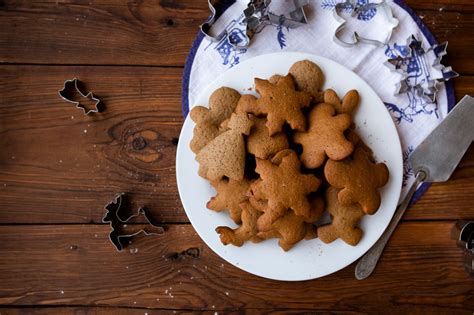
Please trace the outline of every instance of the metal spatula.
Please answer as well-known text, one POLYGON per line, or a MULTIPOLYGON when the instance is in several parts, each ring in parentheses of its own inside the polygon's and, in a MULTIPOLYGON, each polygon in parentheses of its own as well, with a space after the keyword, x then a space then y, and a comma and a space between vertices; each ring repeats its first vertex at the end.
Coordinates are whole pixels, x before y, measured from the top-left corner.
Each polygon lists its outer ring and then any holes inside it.
POLYGON ((355 277, 360 280, 367 278, 373 272, 385 246, 407 208, 412 197, 418 186, 423 182, 442 182, 448 180, 461 159, 474 139, 474 98, 466 95, 454 108, 447 116, 410 155, 409 160, 416 178, 403 202, 398 206, 390 224, 380 238, 374 245, 361 259, 358 263, 355 270, 355 277))

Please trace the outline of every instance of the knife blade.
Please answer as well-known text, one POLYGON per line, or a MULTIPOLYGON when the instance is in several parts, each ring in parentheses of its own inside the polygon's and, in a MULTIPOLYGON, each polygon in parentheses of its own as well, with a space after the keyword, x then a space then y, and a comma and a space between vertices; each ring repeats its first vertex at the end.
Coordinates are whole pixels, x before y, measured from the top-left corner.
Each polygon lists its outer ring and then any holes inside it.
POLYGON ((461 159, 474 139, 474 98, 466 95, 454 108, 448 115, 427 137, 410 155, 409 160, 415 175, 415 181, 410 188, 408 194, 397 208, 393 217, 389 225, 380 238, 359 261, 355 270, 355 275, 356 279, 361 280, 367 278, 373 272, 382 253, 384 248, 408 206, 413 195, 419 185, 423 182, 438 182, 448 180, 461 159))

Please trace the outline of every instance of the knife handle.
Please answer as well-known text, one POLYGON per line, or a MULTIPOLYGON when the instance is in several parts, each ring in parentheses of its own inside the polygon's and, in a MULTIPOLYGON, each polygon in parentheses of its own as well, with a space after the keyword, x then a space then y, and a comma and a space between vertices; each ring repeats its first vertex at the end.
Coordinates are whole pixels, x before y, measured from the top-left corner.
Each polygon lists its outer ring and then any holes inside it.
POLYGON ((421 169, 416 175, 415 181, 410 188, 408 193, 401 204, 397 208, 395 213, 389 225, 382 235, 378 240, 359 261, 355 269, 355 278, 361 281, 371 275, 375 268, 384 248, 407 208, 418 186, 422 183, 426 176, 426 173, 421 169))

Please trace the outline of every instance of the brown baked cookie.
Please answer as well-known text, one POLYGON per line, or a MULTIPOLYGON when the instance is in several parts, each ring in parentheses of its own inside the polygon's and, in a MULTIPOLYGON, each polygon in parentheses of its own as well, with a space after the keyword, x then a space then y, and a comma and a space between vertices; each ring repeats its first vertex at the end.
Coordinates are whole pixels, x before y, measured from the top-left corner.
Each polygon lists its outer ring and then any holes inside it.
POLYGON ((279 80, 277 84, 271 84, 269 81, 255 78, 256 91, 262 96, 256 101, 256 105, 252 112, 257 115, 264 114, 268 115, 266 125, 269 131, 270 136, 282 131, 283 125, 287 122, 292 129, 304 131, 306 127, 306 121, 301 109, 310 105, 311 97, 309 93, 295 90, 294 82, 291 76, 287 75, 279 80))
POLYGON ((298 215, 309 218, 311 207, 307 197, 310 193, 316 191, 320 185, 320 181, 313 175, 302 174, 300 171, 300 162, 295 152, 290 150, 288 154, 281 158, 281 162, 278 165, 267 160, 256 159, 256 172, 262 177, 252 184, 250 193, 258 200, 268 200, 268 206, 265 210, 265 213, 258 219, 258 227, 259 231, 267 231, 275 221, 284 215, 287 209, 291 209, 298 215))
POLYGON ((245 159, 245 144, 242 134, 249 135, 252 124, 246 113, 240 114, 232 114, 228 126, 229 129, 214 139, 198 152, 195 159, 200 163, 198 172, 200 176, 211 181, 218 180, 224 176, 237 181, 244 179, 245 159))
POLYGON ((297 62, 293 64, 289 70, 289 74, 290 73, 294 79, 296 86, 297 90, 301 91, 305 91, 311 94, 313 98, 313 103, 318 103, 322 101, 323 97, 323 93, 320 91, 324 82, 324 76, 319 66, 312 62, 308 60, 303 60, 297 62))
POLYGON ((359 94, 357 90, 351 90, 345 94, 343 98, 342 103, 335 91, 331 89, 327 89, 329 90, 324 91, 324 102, 335 106, 337 113, 340 114, 346 113, 347 114, 352 114, 357 107, 359 103, 359 94))
POLYGON ((309 115, 309 129, 305 132, 296 132, 293 138, 295 142, 303 145, 303 151, 301 155, 301 160, 305 167, 310 168, 317 168, 323 164, 327 155, 330 159, 337 160, 341 160, 349 156, 353 150, 353 144, 344 137, 344 132, 351 124, 351 117, 346 114, 335 115, 335 109, 331 104, 321 103, 312 109, 309 115))
POLYGON ((201 106, 196 106, 191 110, 190 115, 191 119, 196 123, 196 125, 193 131, 193 137, 190 144, 191 150, 195 153, 199 152, 204 146, 220 134, 219 126, 224 120, 228 119, 234 110, 240 97, 240 93, 233 89, 226 87, 221 87, 213 92, 209 99, 209 108, 201 106))
POLYGON ((357 133, 354 128, 349 128, 346 132, 346 138, 353 144, 355 148, 360 147, 365 150, 368 154, 369 158, 372 162, 375 162, 375 158, 374 158, 372 149, 364 143, 360 137, 357 133))
POLYGON ((236 224, 241 224, 241 209, 240 204, 248 200, 247 192, 248 192, 250 185, 250 181, 246 179, 240 181, 236 181, 231 179, 219 179, 221 180, 212 181, 211 184, 215 189, 217 193, 216 196, 211 198, 206 205, 208 209, 218 212, 228 210, 231 218, 236 224))
POLYGON ((308 218, 296 215, 292 210, 287 210, 284 215, 273 223, 268 231, 262 231, 257 234, 261 239, 279 238, 279 245, 284 251, 288 251, 297 243, 303 239, 312 239, 317 237, 317 232, 316 227, 312 224, 319 219, 324 209, 324 202, 320 197, 312 200, 310 214, 308 218))
POLYGON ((284 76, 278 74, 274 74, 276 75, 271 76, 268 80, 271 84, 276 85, 279 83, 279 82, 284 76))
POLYGON ((253 95, 249 94, 246 94, 242 95, 238 102, 236 107, 235 112, 239 114, 242 113, 250 113, 254 111, 257 107, 257 99, 258 98, 253 95))
POLYGON ((386 184, 389 177, 388 167, 382 163, 376 164, 370 160, 368 153, 363 149, 359 147, 355 149, 354 157, 339 161, 328 160, 325 166, 324 171, 325 176, 329 184, 341 190, 338 194, 338 199, 342 205, 347 206, 356 203, 361 205, 363 211, 367 214, 372 214, 376 212, 380 205, 381 201, 380 194, 378 189, 386 184))
POLYGON ((363 232, 357 225, 360 220, 365 214, 362 210, 360 205, 356 203, 346 206, 340 204, 338 197, 339 189, 331 186, 326 190, 326 208, 332 218, 332 223, 318 227, 318 237, 325 243, 330 243, 340 238, 348 244, 354 246, 358 244, 362 236, 363 232))
POLYGON ((266 119, 262 117, 253 116, 251 119, 254 123, 247 139, 247 152, 254 155, 256 157, 262 159, 266 159, 271 156, 280 151, 289 147, 287 136, 283 133, 278 133, 272 136, 269 136, 268 129, 266 126, 266 119))
POLYGON ((255 243, 262 241, 257 235, 257 220, 261 213, 252 207, 252 205, 247 201, 240 204, 241 210, 242 225, 235 229, 232 229, 228 227, 220 226, 216 228, 216 232, 220 234, 220 238, 221 242, 225 245, 231 244, 239 247, 249 240, 255 243))

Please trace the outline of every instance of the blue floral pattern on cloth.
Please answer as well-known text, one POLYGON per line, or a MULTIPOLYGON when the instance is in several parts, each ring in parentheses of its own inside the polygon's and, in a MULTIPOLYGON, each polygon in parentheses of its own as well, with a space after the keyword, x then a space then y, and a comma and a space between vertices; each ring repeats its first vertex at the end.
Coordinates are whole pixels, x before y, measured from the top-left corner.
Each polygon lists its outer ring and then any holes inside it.
MULTIPOLYGON (((365 21, 369 21, 375 16, 377 12, 377 8, 371 8, 371 9, 360 11, 357 15, 357 19, 360 20, 365 21)), ((342 2, 343 1, 331 0, 323 0, 321 3, 321 8, 325 9, 326 10, 334 10, 334 9, 337 4, 342 2)), ((350 5, 345 5, 342 11, 347 14, 351 14, 353 9, 354 8, 350 5)), ((357 0, 357 4, 358 6, 362 6, 370 3, 369 0, 357 0)))
MULTIPOLYGON (((413 123, 415 117, 419 115, 435 115, 437 119, 439 116, 436 102, 430 102, 414 91, 408 91, 406 94, 406 102, 403 104, 395 104, 386 102, 385 105, 391 114, 394 120, 397 124, 401 124, 404 121, 408 123, 413 123)), ((410 48, 405 45, 399 45, 395 42, 393 46, 387 45, 385 50, 385 54, 388 58, 407 57, 403 61, 406 67, 408 75, 406 79, 413 86, 419 83, 422 83, 428 80, 430 75, 425 58, 413 50, 410 58, 410 48)))
MULTIPOLYGON (((240 56, 247 52, 247 48, 236 48, 231 44, 238 44, 243 45, 248 40, 245 33, 246 27, 244 21, 244 15, 242 14, 236 19, 229 22, 225 28, 229 35, 216 43, 210 43, 205 49, 211 48, 217 51, 222 59, 222 64, 231 68, 240 63, 240 56)), ((282 26, 270 25, 265 27, 272 27, 277 30, 276 39, 281 49, 283 49, 287 46, 286 41, 290 29, 282 26)))

